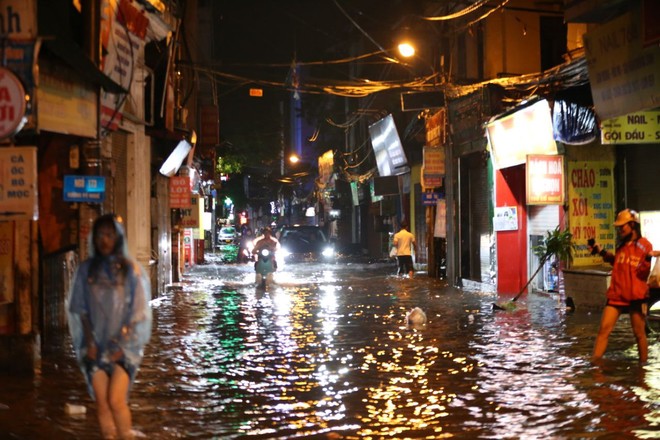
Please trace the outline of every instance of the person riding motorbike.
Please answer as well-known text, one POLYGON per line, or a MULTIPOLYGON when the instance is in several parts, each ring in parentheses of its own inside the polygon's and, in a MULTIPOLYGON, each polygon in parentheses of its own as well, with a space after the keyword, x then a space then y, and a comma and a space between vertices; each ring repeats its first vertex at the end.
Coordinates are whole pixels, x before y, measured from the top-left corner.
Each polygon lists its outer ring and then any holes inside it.
MULTIPOLYGON (((272 236, 272 231, 270 227, 265 227, 263 230, 263 235, 259 238, 254 241, 254 247, 252 251, 252 254, 257 256, 257 261, 255 261, 255 271, 257 270, 258 260, 258 255, 262 249, 267 249, 273 256, 280 247, 280 243, 276 238, 272 236)), ((275 257, 271 260, 273 263, 273 270, 277 270, 277 263, 275 257)))

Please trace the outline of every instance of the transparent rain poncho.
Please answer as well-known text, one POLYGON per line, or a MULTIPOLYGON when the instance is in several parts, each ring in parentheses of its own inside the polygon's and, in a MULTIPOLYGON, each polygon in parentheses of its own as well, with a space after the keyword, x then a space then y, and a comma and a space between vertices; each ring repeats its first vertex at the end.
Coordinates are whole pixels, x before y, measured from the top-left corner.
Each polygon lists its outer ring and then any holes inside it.
POLYGON ((120 347, 125 355, 120 364, 127 370, 132 385, 143 357, 143 350, 150 337, 151 331, 152 315, 149 303, 150 299, 150 280, 141 265, 129 256, 123 228, 115 219, 114 222, 118 240, 123 244, 113 255, 105 257, 96 254, 93 237, 89 241, 89 258, 80 264, 76 272, 67 303, 68 320, 73 346, 79 366, 85 377, 90 395, 95 398, 91 383, 91 375, 86 361, 87 347, 82 321, 82 316, 86 315, 90 321, 95 342, 98 348, 97 363, 102 366, 111 364, 109 357, 120 347))

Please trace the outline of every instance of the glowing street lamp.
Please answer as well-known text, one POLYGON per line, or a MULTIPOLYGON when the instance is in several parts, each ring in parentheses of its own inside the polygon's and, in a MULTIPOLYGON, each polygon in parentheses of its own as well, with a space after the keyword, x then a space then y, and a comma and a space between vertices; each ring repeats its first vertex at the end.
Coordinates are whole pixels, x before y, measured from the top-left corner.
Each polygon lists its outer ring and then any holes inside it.
POLYGON ((398 50, 401 56, 405 58, 409 58, 415 55, 415 50, 414 46, 410 43, 406 41, 402 41, 398 46, 398 50))

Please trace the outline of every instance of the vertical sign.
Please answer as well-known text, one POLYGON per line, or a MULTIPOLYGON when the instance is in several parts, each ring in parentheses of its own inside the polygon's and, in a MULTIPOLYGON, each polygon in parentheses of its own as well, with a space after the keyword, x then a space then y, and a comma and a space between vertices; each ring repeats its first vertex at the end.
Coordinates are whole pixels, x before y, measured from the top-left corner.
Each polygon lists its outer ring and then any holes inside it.
POLYGON ((585 162, 569 161, 568 166, 568 185, 569 225, 576 247, 573 260, 575 266, 595 265, 603 263, 599 256, 591 256, 587 244, 588 239, 593 238, 605 249, 613 251, 615 244, 614 214, 613 161, 594 161, 585 162))
POLYGON ((36 147, 9 147, 0 149, 0 220, 14 220, 21 219, 36 220, 38 216, 36 147))
POLYGON ((528 205, 540 205, 563 204, 565 200, 564 195, 564 177, 563 156, 553 155, 528 155, 526 167, 526 183, 527 189, 526 193, 528 205))
POLYGON ((190 198, 189 205, 190 203, 190 207, 182 210, 181 212, 182 216, 180 223, 181 227, 186 228, 200 228, 200 203, 204 203, 203 202, 200 196, 194 193, 190 198))

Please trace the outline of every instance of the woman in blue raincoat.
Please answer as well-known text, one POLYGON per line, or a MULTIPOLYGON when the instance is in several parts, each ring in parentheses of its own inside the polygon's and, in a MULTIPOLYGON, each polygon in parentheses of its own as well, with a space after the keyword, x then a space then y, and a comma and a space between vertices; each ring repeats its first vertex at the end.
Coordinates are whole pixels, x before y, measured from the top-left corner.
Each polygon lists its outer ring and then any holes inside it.
POLYGON ((143 357, 143 350, 150 337, 152 317, 150 306, 150 281, 143 268, 129 256, 124 231, 119 219, 113 215, 109 214, 100 217, 94 222, 89 247, 89 258, 80 264, 77 270, 69 297, 67 310, 73 345, 79 366, 85 378, 90 395, 97 402, 97 414, 103 438, 133 438, 131 415, 128 403, 128 394, 143 357))

